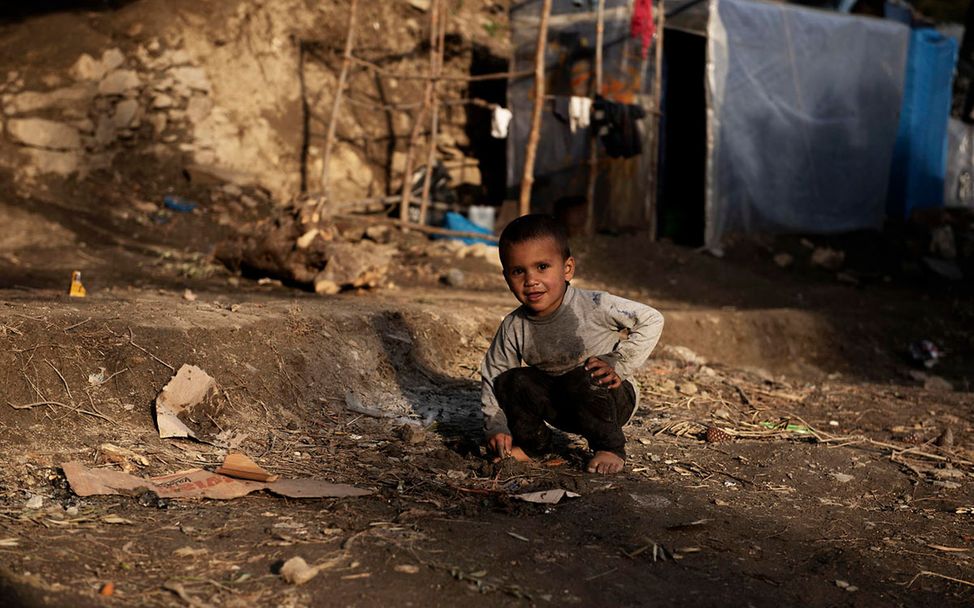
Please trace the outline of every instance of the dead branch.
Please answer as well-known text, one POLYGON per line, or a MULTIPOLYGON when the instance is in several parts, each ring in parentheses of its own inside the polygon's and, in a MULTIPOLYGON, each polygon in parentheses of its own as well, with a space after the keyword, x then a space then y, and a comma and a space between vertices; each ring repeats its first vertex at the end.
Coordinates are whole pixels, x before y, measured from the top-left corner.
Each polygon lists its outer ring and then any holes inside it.
POLYGON ((534 70, 534 98, 531 127, 526 149, 519 201, 519 215, 523 216, 530 212, 531 191, 533 186, 535 157, 539 138, 542 119, 542 112, 545 95, 545 52, 548 30, 548 22, 552 4, 552 0, 543 0, 538 31, 534 70))

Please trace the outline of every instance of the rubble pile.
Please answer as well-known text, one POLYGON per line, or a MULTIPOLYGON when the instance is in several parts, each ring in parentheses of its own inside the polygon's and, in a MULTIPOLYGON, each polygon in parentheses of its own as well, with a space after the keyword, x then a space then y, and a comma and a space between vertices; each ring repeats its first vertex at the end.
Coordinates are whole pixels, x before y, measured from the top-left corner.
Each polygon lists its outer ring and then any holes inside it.
POLYGON ((230 269, 259 278, 268 277, 309 289, 321 294, 334 294, 346 289, 375 288, 385 284, 389 266, 396 249, 390 244, 391 228, 383 225, 366 226, 348 221, 325 221, 310 229, 301 221, 299 211, 291 207, 274 216, 244 227, 239 235, 220 244, 215 256, 230 269))

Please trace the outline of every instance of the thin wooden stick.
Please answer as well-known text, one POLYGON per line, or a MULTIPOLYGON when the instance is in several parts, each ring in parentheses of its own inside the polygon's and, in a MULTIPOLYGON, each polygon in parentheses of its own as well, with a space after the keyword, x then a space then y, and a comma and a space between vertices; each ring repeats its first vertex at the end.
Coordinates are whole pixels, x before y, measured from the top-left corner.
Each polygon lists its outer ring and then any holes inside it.
POLYGON ((20 405, 15 405, 8 401, 7 403, 11 408, 19 410, 26 409, 30 409, 34 407, 41 406, 48 406, 55 405, 63 407, 69 409, 73 409, 66 404, 60 402, 54 401, 45 401, 47 400, 20 405))
POLYGON ((348 18, 347 33, 342 66, 337 87, 333 101, 327 134, 324 145, 322 174, 321 181, 321 191, 326 194, 319 202, 312 216, 312 222, 316 223, 320 220, 324 205, 327 203, 329 190, 329 167, 332 149, 334 142, 337 120, 341 104, 341 100, 348 76, 355 36, 355 23, 358 0, 351 0, 348 18))
POLYGON ((440 13, 445 11, 439 0, 433 0, 431 8, 430 50, 429 54, 431 91, 430 95, 431 105, 431 125, 428 146, 426 169, 420 201, 419 216, 418 223, 425 225, 429 202, 436 152, 439 111, 439 97, 437 79, 441 71, 441 64, 443 51, 442 47, 444 38, 445 22, 441 17, 440 13))
POLYGON ((659 147, 661 138, 662 112, 661 104, 662 98, 662 71, 665 18, 665 0, 658 0, 658 23, 656 37, 654 86, 653 93, 654 102, 653 127, 650 155, 651 173, 653 181, 649 194, 647 213, 649 239, 654 242, 658 237, 658 229, 657 212, 659 192, 659 147))
POLYGON ((408 215, 412 186, 412 175, 414 159, 414 152, 421 129, 430 107, 432 91, 432 81, 428 80, 426 85, 426 89, 424 93, 423 104, 413 126, 409 138, 404 169, 400 209, 400 220, 405 228, 409 220, 408 215))
POLYGON ((531 193, 534 180, 534 168, 536 152, 542 121, 542 110, 545 97, 545 51, 552 0, 542 0, 542 4, 538 30, 534 70, 534 100, 531 125, 525 155, 519 201, 519 217, 530 213, 531 193))
MULTIPOLYGON (((509 71, 503 72, 465 76, 457 76, 441 75, 438 79, 443 80, 465 82, 470 82, 490 80, 501 80, 528 77, 535 73, 532 71, 509 71)), ((381 75, 389 78, 410 80, 423 79, 429 78, 425 75, 421 75, 388 71, 372 62, 353 56, 351 59, 352 62, 372 70, 381 75)))
POLYGON ((907 587, 911 587, 914 582, 921 576, 933 576, 968 586, 974 587, 974 582, 956 578, 930 571, 924 570, 915 575, 909 582, 904 585, 907 587))
MULTIPOLYGON (((598 135, 597 130, 594 126, 590 126, 590 145, 588 162, 589 166, 586 199, 586 209, 585 234, 589 236, 593 235, 595 231, 595 195, 598 172, 598 135)), ((597 9, 596 30, 595 80, 592 92, 592 100, 593 104, 601 94, 603 86, 603 53, 604 31, 604 16, 605 0, 599 0, 597 9)))
POLYGON ((49 360, 44 360, 56 373, 61 380, 65 388, 70 401, 74 402, 73 396, 71 392, 70 388, 66 380, 60 371, 49 360))
POLYGON ((393 218, 384 217, 340 214, 333 216, 339 219, 352 219, 374 224, 386 224, 399 226, 405 229, 417 230, 424 233, 433 234, 463 238, 471 238, 482 239, 491 242, 495 242, 499 239, 495 235, 472 232, 459 231, 443 228, 412 223, 393 218))

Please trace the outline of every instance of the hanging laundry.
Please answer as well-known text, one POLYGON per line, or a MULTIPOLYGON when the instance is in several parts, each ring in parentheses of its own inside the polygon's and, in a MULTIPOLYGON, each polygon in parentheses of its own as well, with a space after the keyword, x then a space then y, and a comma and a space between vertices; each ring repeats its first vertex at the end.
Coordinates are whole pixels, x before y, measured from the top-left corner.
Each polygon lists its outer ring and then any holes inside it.
POLYGON ((491 126, 491 134, 494 138, 503 139, 508 136, 509 126, 513 116, 511 111, 503 107, 495 106, 492 113, 491 126))
POLYGON ((574 96, 569 99, 568 110, 570 131, 574 133, 579 129, 585 129, 589 127, 590 121, 590 113, 592 104, 592 100, 587 97, 582 97, 574 96))
POLYGON ((641 39, 642 51, 642 57, 645 59, 648 55, 649 50, 655 31, 655 22, 653 17, 652 0, 636 0, 633 9, 631 24, 631 37, 641 39))
POLYGON ((592 124, 598 129, 598 133, 606 152, 609 157, 616 158, 628 158, 642 153, 642 137, 638 121, 646 116, 645 110, 639 106, 614 102, 598 96, 592 107, 592 124))

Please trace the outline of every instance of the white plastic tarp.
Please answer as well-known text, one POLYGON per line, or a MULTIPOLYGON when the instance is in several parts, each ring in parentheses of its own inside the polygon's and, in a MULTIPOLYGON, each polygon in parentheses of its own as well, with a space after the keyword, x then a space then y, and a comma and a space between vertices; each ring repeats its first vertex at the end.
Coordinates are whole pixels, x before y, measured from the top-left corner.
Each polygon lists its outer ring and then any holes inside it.
POLYGON ((882 226, 892 153, 897 133, 910 31, 899 23, 750 0, 711 0, 707 65, 708 109, 708 157, 706 199, 706 245, 717 249, 725 235, 732 233, 833 233, 882 226))
POLYGON ((957 206, 974 208, 974 126, 950 117, 948 124, 948 143, 944 201, 947 206, 957 206))

